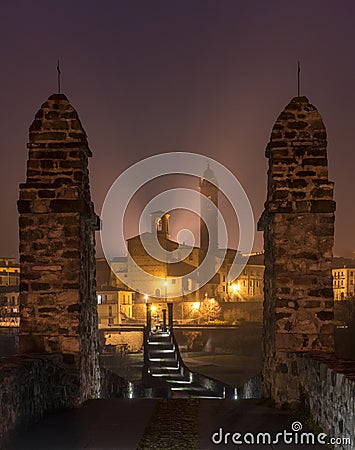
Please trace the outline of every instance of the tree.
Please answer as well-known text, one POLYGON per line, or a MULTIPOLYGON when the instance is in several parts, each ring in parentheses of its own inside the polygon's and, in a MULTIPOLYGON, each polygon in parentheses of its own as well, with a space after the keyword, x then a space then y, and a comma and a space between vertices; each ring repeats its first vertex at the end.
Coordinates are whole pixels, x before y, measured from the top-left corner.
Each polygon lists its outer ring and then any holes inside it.
POLYGON ((221 307, 218 301, 217 301, 213 298, 209 298, 211 299, 207 299, 202 302, 200 308, 200 312, 201 316, 205 318, 208 322, 212 319, 215 319, 219 317, 221 311, 221 307))

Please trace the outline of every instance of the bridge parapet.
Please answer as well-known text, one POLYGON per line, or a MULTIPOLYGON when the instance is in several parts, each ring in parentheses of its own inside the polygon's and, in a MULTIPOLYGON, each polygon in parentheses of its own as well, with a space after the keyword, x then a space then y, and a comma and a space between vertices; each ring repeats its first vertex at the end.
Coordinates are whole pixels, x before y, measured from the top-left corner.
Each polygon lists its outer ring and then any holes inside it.
POLYGON ((347 450, 354 447, 355 401, 355 361, 342 359, 333 354, 318 352, 311 352, 297 355, 295 360, 297 364, 298 376, 298 388, 300 392, 300 399, 308 408, 313 418, 329 437, 338 438, 349 438, 351 443, 348 446, 345 442, 335 446, 336 449, 347 450))
POLYGON ((3 358, 0 361, 0 448, 5 448, 13 433, 17 430, 25 428, 42 417, 45 412, 78 405, 79 371, 72 366, 63 363, 63 356, 59 354, 45 355, 33 354, 3 358))

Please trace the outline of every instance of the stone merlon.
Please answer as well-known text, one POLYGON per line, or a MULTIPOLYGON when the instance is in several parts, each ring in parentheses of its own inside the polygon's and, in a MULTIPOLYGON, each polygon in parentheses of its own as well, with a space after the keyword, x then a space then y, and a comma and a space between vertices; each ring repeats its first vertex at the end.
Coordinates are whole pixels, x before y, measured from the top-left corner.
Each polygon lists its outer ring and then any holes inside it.
POLYGON ((64 94, 52 94, 39 110, 29 130, 29 157, 27 165, 27 176, 26 183, 20 185, 20 199, 18 203, 19 213, 24 214, 32 212, 43 213, 78 212, 84 216, 96 229, 100 229, 100 220, 96 215, 90 198, 89 191, 88 157, 92 156, 88 144, 86 135, 77 113, 64 94))
POLYGON ((258 224, 259 231, 263 231, 269 219, 270 214, 281 212, 289 213, 320 212, 335 212, 335 204, 333 197, 334 183, 328 180, 327 154, 327 134, 322 118, 317 110, 306 97, 294 97, 278 117, 272 129, 270 140, 266 148, 266 156, 269 160, 268 181, 268 194, 264 212, 258 224))

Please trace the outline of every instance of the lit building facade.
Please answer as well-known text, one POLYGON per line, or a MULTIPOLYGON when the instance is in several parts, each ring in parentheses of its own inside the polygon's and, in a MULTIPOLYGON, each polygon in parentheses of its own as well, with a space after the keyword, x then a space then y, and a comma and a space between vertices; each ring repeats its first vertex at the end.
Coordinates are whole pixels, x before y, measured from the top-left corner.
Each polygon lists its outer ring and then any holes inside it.
POLYGON ((355 298, 355 268, 342 267, 344 268, 340 268, 332 269, 333 280, 333 284, 334 300, 338 300, 353 299, 355 298))
POLYGON ((5 286, 1 285, 0 288, 0 326, 19 326, 19 286, 5 286))
POLYGON ((19 289, 20 267, 19 263, 16 262, 15 258, 4 258, 0 258, 0 326, 12 326, 19 327, 19 289))
POLYGON ((0 286, 16 286, 19 284, 20 270, 20 264, 16 262, 15 258, 0 258, 0 286))
POLYGON ((120 290, 107 287, 106 289, 97 289, 98 309, 98 318, 99 328, 106 328, 112 326, 116 326, 126 322, 132 319, 133 297, 134 292, 132 291, 120 290))

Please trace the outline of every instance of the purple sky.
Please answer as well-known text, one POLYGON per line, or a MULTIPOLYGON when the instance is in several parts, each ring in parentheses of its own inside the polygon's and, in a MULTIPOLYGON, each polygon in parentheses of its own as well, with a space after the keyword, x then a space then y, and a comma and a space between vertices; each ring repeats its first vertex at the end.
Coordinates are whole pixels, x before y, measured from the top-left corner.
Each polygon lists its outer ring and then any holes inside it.
MULTIPOLYGON (((355 204, 354 200, 355 134, 355 3, 351 1, 298 1, 178 0, 74 1, 6 1, 1 2, 0 27, 1 57, 1 132, 0 137, 1 161, 1 203, 2 209, 0 255, 17 255, 17 212, 18 184, 25 180, 27 132, 35 113, 46 98, 56 90, 56 59, 61 59, 62 89, 78 112, 88 135, 93 155, 90 165, 92 193, 98 214, 108 188, 122 171, 142 158, 166 151, 192 151, 217 159, 235 174, 248 194, 257 220, 262 210, 266 194, 266 161, 264 152, 275 118, 296 93, 297 61, 301 59, 302 69, 301 91, 319 110, 327 127, 330 179, 335 181, 335 198, 337 202, 335 255, 355 256, 355 204)), ((262 249, 262 235, 257 232, 255 250, 262 249)))

